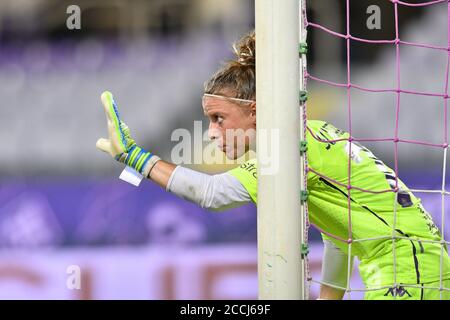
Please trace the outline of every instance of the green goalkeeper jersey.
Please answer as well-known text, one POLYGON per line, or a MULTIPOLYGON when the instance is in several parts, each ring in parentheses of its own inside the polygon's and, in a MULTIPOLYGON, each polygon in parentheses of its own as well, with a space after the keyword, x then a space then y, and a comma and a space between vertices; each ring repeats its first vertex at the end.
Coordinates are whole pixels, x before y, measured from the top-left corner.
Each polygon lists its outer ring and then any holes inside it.
MULTIPOLYGON (((350 184, 352 188, 348 191, 349 150, 350 144, 349 140, 326 142, 330 140, 349 139, 349 134, 323 121, 308 120, 306 138, 308 145, 307 157, 309 170, 307 174, 307 180, 309 195, 307 200, 310 221, 324 231, 343 239, 349 239, 349 210, 351 214, 352 239, 351 254, 357 256, 360 261, 359 268, 361 276, 366 286, 373 287, 397 284, 419 284, 438 281, 440 277, 441 255, 441 245, 430 241, 441 241, 442 237, 430 214, 423 207, 420 199, 414 196, 400 179, 398 179, 398 194, 392 191, 382 192, 388 190, 394 190, 396 186, 395 172, 387 166, 368 149, 355 142, 351 142, 351 173, 350 184), (393 242, 392 235, 402 237, 393 242), (355 188, 372 191, 366 193, 355 188), (394 268, 394 246, 396 263, 394 268), (396 276, 394 280, 394 269, 396 276)), ((235 176, 247 190, 255 204, 257 203, 257 188, 256 159, 252 159, 228 172, 235 176)), ((445 245, 442 256, 442 273, 444 279, 450 277, 450 259, 445 245)), ((323 235, 323 237, 330 240, 343 251, 348 253, 348 243, 323 235)))

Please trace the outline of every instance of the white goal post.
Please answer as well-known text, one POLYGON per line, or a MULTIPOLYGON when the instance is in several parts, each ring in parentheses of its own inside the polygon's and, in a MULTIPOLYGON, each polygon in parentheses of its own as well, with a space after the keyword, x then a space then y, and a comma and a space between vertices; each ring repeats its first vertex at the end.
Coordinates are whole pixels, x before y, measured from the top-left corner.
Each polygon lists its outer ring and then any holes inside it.
POLYGON ((305 280, 305 264, 300 255, 305 232, 304 208, 300 201, 301 190, 305 190, 302 158, 299 145, 303 139, 303 106, 300 102, 300 92, 303 87, 304 81, 301 70, 303 63, 299 56, 299 44, 305 40, 306 32, 303 28, 302 11, 304 0, 255 0, 256 61, 257 139, 258 183, 258 269, 259 299, 307 299, 305 280))

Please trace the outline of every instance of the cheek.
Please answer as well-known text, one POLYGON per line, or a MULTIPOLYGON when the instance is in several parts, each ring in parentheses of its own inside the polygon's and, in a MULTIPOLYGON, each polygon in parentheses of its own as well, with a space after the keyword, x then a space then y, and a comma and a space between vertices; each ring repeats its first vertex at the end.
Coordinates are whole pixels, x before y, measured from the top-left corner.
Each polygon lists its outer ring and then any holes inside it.
POLYGON ((230 115, 225 119, 221 128, 222 130, 222 136, 229 146, 232 142, 236 146, 244 144, 248 144, 249 139, 245 136, 245 132, 250 129, 254 129, 253 120, 249 115, 239 111, 230 115))
POLYGON ((208 130, 208 135, 211 137, 219 138, 221 139, 223 137, 224 133, 224 131, 222 127, 216 124, 212 124, 211 121, 208 130))
POLYGON ((250 114, 242 112, 236 120, 240 129, 244 129, 245 130, 250 129, 255 127, 254 125, 254 121, 253 117, 250 116, 250 114))
POLYGON ((235 115, 234 116, 227 119, 226 123, 224 123, 224 128, 231 129, 244 129, 244 130, 248 128, 250 121, 246 115, 239 113, 235 115))
POLYGON ((222 137, 228 142, 232 142, 237 128, 238 129, 239 129, 241 124, 239 120, 240 119, 235 119, 227 118, 229 119, 225 120, 221 128, 222 137))

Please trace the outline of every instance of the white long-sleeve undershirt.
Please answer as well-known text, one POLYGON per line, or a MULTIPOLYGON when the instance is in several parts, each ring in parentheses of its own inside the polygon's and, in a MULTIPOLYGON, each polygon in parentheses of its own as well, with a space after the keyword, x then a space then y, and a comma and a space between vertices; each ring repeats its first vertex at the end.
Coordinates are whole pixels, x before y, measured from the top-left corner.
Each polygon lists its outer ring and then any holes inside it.
POLYGON ((212 175, 203 173, 187 168, 181 166, 177 166, 170 176, 166 190, 184 199, 197 204, 201 207, 213 211, 221 211, 240 206, 250 202, 251 198, 247 191, 242 185, 237 178, 227 173, 212 175))
MULTIPOLYGON (((348 272, 349 268, 348 267, 348 254, 344 252, 332 242, 329 240, 324 240, 324 247, 322 265, 322 282, 328 284, 343 288, 347 288, 348 272)), ((350 272, 352 271, 354 258, 351 256, 350 265, 350 272)))

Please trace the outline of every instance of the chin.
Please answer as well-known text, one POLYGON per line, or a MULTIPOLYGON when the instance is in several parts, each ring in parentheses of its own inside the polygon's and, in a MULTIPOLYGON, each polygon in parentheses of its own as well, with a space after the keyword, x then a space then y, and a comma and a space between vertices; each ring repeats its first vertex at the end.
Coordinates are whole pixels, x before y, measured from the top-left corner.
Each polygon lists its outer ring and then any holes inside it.
POLYGON ((234 150, 224 151, 224 152, 226 156, 229 160, 235 160, 239 158, 245 154, 245 150, 240 150, 232 149, 234 150))
POLYGON ((231 160, 235 160, 239 157, 234 156, 236 155, 234 154, 225 153, 225 154, 227 158, 227 159, 231 160))

